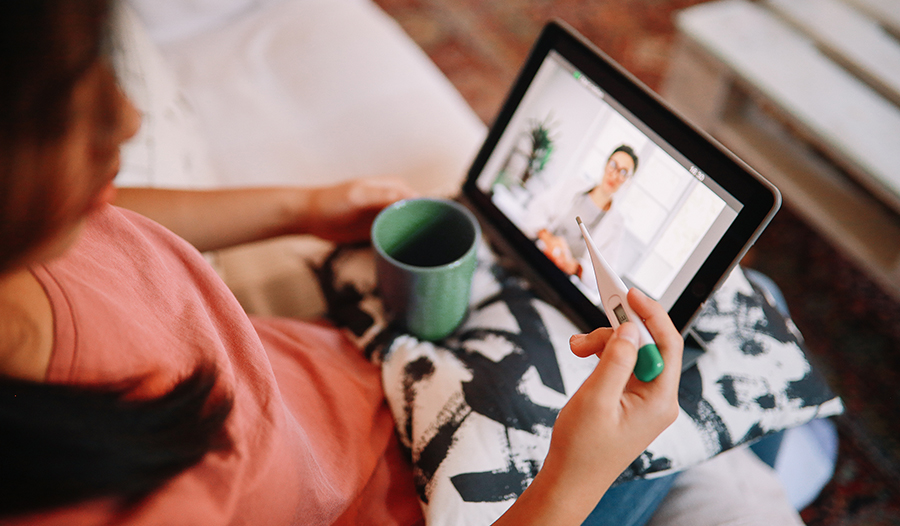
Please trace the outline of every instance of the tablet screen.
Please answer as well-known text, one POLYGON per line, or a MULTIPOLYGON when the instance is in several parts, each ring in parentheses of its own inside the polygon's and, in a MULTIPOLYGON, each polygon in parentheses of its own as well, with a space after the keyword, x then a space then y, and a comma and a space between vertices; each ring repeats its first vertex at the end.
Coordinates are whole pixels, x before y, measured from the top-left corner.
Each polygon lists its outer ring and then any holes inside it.
POLYGON ((467 193, 476 195, 505 235, 512 235, 524 258, 544 261, 536 266, 568 296, 578 295, 599 309, 600 300, 591 262, 575 218, 580 216, 607 261, 629 287, 637 287, 671 311, 680 300, 689 313, 680 313, 681 322, 687 321, 777 208, 777 191, 732 161, 723 171, 721 159, 711 160, 704 150, 675 143, 689 141, 714 150, 708 140, 693 132, 664 135, 678 119, 664 108, 653 108, 654 100, 626 77, 614 78, 591 61, 609 61, 586 48, 558 46, 552 42, 536 48, 469 176, 467 193), (747 192, 747 180, 763 188, 768 196, 761 209, 743 217, 756 225, 734 229, 755 192, 747 192), (735 231, 743 232, 739 247, 734 242, 735 231))

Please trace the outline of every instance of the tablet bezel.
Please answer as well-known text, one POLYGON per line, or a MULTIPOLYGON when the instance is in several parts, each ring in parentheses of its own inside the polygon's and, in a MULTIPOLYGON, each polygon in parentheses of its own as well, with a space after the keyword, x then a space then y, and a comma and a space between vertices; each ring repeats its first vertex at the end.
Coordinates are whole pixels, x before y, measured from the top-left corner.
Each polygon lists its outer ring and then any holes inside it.
POLYGON ((704 302, 749 249, 780 207, 781 196, 777 188, 709 136, 688 122, 653 92, 620 66, 563 22, 554 20, 546 25, 531 51, 470 169, 462 191, 463 198, 485 224, 489 238, 501 242, 501 249, 507 251, 550 291, 553 297, 564 304, 567 312, 586 328, 610 325, 602 311, 582 294, 572 282, 493 204, 490 197, 479 189, 476 182, 523 98, 540 65, 551 51, 558 53, 584 75, 708 175, 715 174, 714 180, 742 203, 743 208, 669 311, 676 328, 684 334, 704 302))

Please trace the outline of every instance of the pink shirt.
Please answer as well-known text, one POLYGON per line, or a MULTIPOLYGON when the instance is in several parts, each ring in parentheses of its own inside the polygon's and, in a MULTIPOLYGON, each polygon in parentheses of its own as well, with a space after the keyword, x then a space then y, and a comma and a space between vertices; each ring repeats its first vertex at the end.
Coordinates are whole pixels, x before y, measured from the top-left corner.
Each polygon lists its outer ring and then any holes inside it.
MULTIPOLYGON (((133 397, 155 397, 167 391, 204 361, 215 363, 220 373, 214 396, 231 394, 235 405, 225 425, 235 445, 232 451, 208 454, 202 463, 177 476, 127 517, 116 518, 110 524, 222 525, 237 524, 412 524, 421 520, 410 467, 401 457, 394 436, 392 420, 382 393, 379 370, 334 328, 283 319, 249 319, 225 285, 195 249, 160 226, 136 214, 110 207, 90 219, 77 245, 62 258, 33 271, 50 297, 54 315, 55 341, 47 381, 86 385, 141 378, 133 397)), ((79 525, 109 520, 109 502, 93 502, 71 509, 29 518, 23 523, 79 525)))

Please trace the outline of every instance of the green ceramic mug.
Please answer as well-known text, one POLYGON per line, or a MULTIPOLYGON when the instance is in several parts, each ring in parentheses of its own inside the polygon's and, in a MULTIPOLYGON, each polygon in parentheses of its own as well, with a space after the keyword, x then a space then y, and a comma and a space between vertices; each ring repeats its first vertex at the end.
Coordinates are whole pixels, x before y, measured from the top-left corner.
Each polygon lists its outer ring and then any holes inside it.
POLYGON ((387 314, 418 338, 431 341, 442 339, 458 327, 467 314, 472 280, 481 233, 477 220, 469 210, 457 202, 443 199, 419 198, 400 201, 382 210, 373 222, 371 236, 376 255, 378 286, 387 314))

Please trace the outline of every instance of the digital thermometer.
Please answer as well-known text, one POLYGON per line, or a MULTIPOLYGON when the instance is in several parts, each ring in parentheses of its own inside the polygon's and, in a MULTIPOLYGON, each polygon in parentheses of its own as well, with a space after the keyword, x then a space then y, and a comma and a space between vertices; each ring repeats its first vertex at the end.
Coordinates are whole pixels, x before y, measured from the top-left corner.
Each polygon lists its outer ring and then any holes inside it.
POLYGON ((633 312, 627 301, 627 294, 628 290, 622 280, 614 272, 600 253, 580 217, 575 217, 583 235, 593 266, 603 309, 614 329, 623 323, 631 321, 637 325, 639 332, 638 358, 634 370, 635 375, 640 381, 648 382, 654 379, 662 372, 664 365, 661 355, 655 343, 640 317, 633 312))

